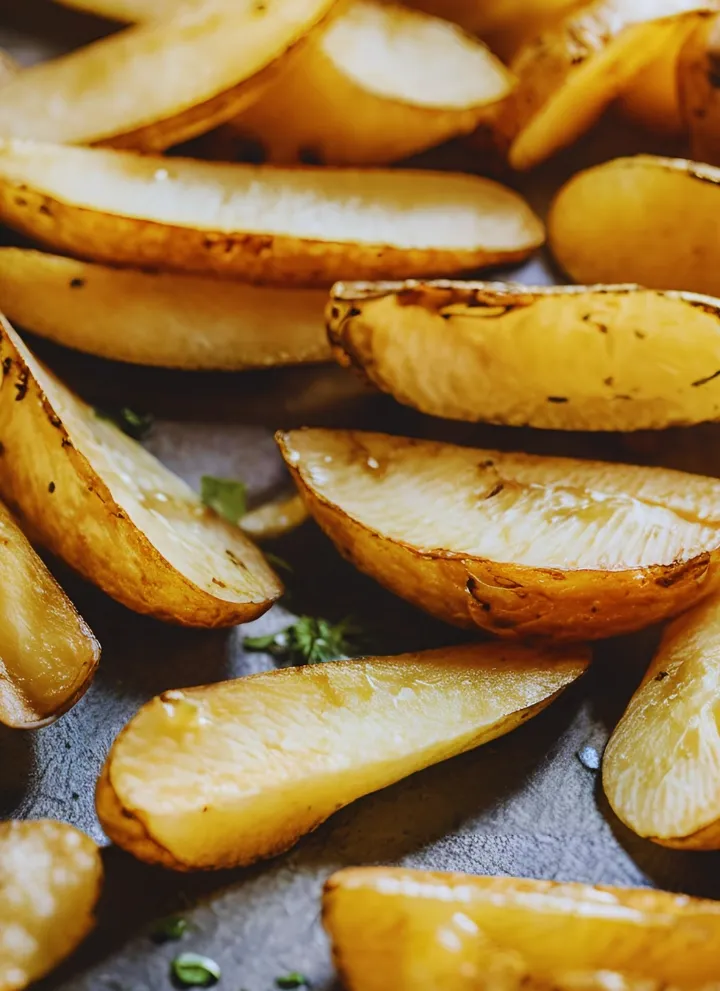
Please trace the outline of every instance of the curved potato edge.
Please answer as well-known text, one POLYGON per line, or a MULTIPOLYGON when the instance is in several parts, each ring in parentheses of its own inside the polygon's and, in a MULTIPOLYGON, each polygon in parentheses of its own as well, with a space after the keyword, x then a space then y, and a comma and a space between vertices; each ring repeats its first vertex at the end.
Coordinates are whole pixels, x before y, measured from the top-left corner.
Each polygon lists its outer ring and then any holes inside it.
MULTIPOLYGON (((237 602, 216 598, 198 586, 169 562, 141 530, 129 520, 122 507, 115 501, 103 479, 94 470, 85 456, 73 443, 64 425, 13 340, 14 333, 5 318, 0 315, 0 339, 6 342, 28 388, 34 392, 42 411, 53 428, 58 431, 62 450, 70 462, 80 485, 91 488, 102 500, 107 518, 112 517, 113 525, 127 544, 135 548, 148 565, 148 573, 154 573, 159 587, 170 574, 174 585, 181 586, 186 594, 194 600, 192 606, 181 615, 159 602, 152 604, 128 590, 128 583, 118 580, 116 575, 105 572, 100 581, 96 572, 83 561, 69 559, 59 544, 43 536, 43 540, 49 548, 82 575, 118 601, 135 611, 184 626, 207 628, 231 626, 256 618, 269 609, 275 600, 264 600, 260 602, 237 602)), ((282 592, 279 584, 277 598, 282 592)))
POLYGON ((335 545, 340 554, 354 566, 406 601, 446 622, 467 629, 481 628, 501 637, 530 637, 568 643, 605 638, 642 629, 686 610, 720 585, 720 547, 671 564, 616 571, 543 569, 491 561, 441 549, 423 550, 383 534, 355 519, 328 498, 312 490, 288 454, 287 432, 277 431, 275 438, 288 468, 313 518, 335 545), (404 576, 409 573, 439 576, 445 589, 442 606, 432 608, 418 592, 410 594, 398 575, 388 581, 388 564, 402 566, 404 576), (596 603, 600 591, 598 580, 604 583, 614 614, 607 618, 596 603), (516 587, 533 590, 522 601, 522 612, 507 596, 516 587), (561 580, 568 583, 561 596, 548 597, 545 586, 561 580), (375 545, 371 555, 364 545, 367 541, 375 545), (550 601, 552 607, 543 614, 542 607, 550 601), (361 546, 360 557, 355 553, 357 545, 361 546))
POLYGON ((646 837, 656 844, 670 849, 702 851, 720 850, 720 819, 716 819, 689 835, 682 837, 660 837, 652 836, 646 837))
POLYGON ((27 715, 22 719, 2 714, 2 696, 5 690, 0 688, 0 724, 14 730, 36 730, 51 725, 72 709, 85 694, 92 683, 99 664, 101 653, 101 646, 88 626, 88 631, 93 642, 93 651, 90 665, 83 677, 76 682, 71 693, 63 701, 50 715, 40 715, 28 702, 26 711, 27 715))

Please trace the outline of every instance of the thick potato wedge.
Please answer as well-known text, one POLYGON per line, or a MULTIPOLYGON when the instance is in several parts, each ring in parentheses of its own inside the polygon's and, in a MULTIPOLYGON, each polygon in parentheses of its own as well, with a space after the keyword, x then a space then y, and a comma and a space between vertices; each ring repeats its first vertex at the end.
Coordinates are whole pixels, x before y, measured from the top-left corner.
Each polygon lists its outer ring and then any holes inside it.
POLYGON ((59 58, 28 68, 0 87, 0 136, 78 144, 103 143, 148 151, 161 150, 188 139, 232 118, 257 98, 312 32, 328 15, 336 0, 278 0, 260 5, 253 0, 196 0, 184 4, 175 17, 166 22, 130 28, 59 58))
POLYGON ((206 687, 162 694, 144 707, 119 736, 109 755, 97 791, 97 811, 106 833, 118 844, 142 859, 179 870, 220 868, 246 864, 282 852, 344 805, 428 766, 501 736, 537 712, 584 672, 589 659, 587 647, 556 649, 485 643, 390 657, 281 669, 206 687))
POLYGON ((716 596, 675 620, 666 630, 656 656, 610 740, 603 760, 603 781, 606 795, 618 817, 637 833, 664 845, 698 849, 720 849, 720 736, 718 732, 718 701, 720 681, 720 600, 716 596))
POLYGON ((679 56, 678 80, 683 118, 689 132, 692 158, 720 167, 720 16, 699 23, 687 40, 679 56))
POLYGON ((598 119, 606 107, 626 89, 635 76, 665 50, 683 39, 692 28, 695 18, 673 16, 706 8, 690 0, 597 0, 520 50, 511 66, 518 79, 518 84, 498 122, 500 131, 512 140, 508 158, 515 169, 530 169, 572 143, 598 119))
MULTIPOLYGON (((619 108, 625 117, 649 131, 669 139, 681 139, 685 134, 686 130, 680 105, 678 81, 678 63, 681 50, 686 40, 685 32, 678 32, 679 36, 658 56, 632 80, 618 102, 619 108)), ((706 24, 706 19, 698 19, 699 28, 706 24)))
POLYGON ((358 172, 346 169, 284 169, 135 155, 125 152, 9 142, 0 145, 0 220, 62 251, 105 262, 219 274, 251 281, 325 286, 342 277, 370 278, 449 273, 524 258, 545 240, 542 224, 518 194, 490 180, 468 175, 400 170, 358 172))
POLYGON ((119 269, 29 250, 0 247, 0 300, 5 314, 16 324, 64 346, 118 361, 175 368, 232 370, 325 361, 331 357, 322 315, 326 298, 324 291, 265 288, 195 276, 119 269))
POLYGON ((28 523, 45 545, 113 597, 134 610, 189 626, 224 626, 244 622, 263 613, 282 592, 281 583, 258 550, 242 532, 203 507, 197 495, 146 450, 88 407, 35 359, 6 320, 0 324, 0 360, 2 367, 0 394, 0 434, 3 446, 0 462, 0 492, 28 523))
POLYGON ((88 687, 98 663, 101 648, 90 630, 35 552, 5 507, 0 503, 0 669, 0 723, 16 728, 28 729, 45 724, 69 709, 88 687))
POLYGON ((326 884, 323 902, 323 922, 333 942, 335 961, 349 991, 410 991, 491 989, 544 991, 605 989, 658 991, 670 984, 695 989, 718 978, 717 948, 720 942, 720 903, 661 892, 499 877, 482 877, 378 867, 346 869, 333 875, 326 884), (506 967, 497 973, 498 983, 486 983, 489 943, 504 951, 506 967), (617 980, 600 983, 602 972, 616 972, 617 980), (581 982, 582 972, 590 979, 593 971, 601 971, 594 982, 581 982))
POLYGON ((720 240, 717 236, 715 216, 720 203, 720 170, 690 161, 640 155, 632 158, 621 158, 579 173, 560 190, 551 208, 548 225, 551 248, 558 262, 575 281, 586 283, 632 280, 650 288, 686 290, 713 295, 720 295, 720 240))
POLYGON ((18 991, 46 974, 72 953, 94 926, 94 908, 100 893, 103 871, 98 847, 86 836, 68 824, 49 820, 0 822, 0 991, 18 991))
POLYGON ((359 369, 375 386, 425 413, 453 419, 571 430, 638 430, 693 423, 720 418, 720 301, 700 295, 642 290, 636 286, 532 287, 498 283, 412 281, 405 283, 341 283, 334 287, 327 313, 329 336, 339 363, 359 369))
POLYGON ((720 481, 661 469, 504 453, 362 432, 309 429, 277 434, 280 448, 311 513, 347 559, 395 593, 444 620, 462 627, 480 627, 502 636, 549 636, 559 640, 593 639, 641 628, 686 609, 716 587, 720 578, 720 481))
POLYGON ((376 165, 396 161, 456 136, 472 132, 482 120, 489 120, 500 100, 508 94, 514 81, 508 70, 485 46, 446 21, 401 7, 368 0, 355 0, 303 53, 285 74, 231 124, 235 132, 262 145, 269 160, 283 164, 307 160, 332 164, 376 165))

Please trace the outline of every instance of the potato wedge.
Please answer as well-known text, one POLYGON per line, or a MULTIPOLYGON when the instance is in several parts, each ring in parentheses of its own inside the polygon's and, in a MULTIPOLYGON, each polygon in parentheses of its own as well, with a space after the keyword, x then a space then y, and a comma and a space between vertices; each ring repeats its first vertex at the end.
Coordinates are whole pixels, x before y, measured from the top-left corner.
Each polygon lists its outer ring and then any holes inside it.
MULTIPOLYGON (((668 139, 681 139, 687 133, 680 105, 678 81, 678 64, 681 50, 686 41, 686 35, 680 31, 680 36, 676 38, 647 66, 633 79, 619 99, 618 106, 625 117, 648 131, 668 139)), ((706 23, 704 18, 699 20, 699 28, 706 23)))
POLYGON ((575 281, 587 283, 631 280, 650 288, 686 290, 713 295, 720 295, 720 241, 716 235, 715 213, 720 203, 720 169, 684 160, 640 155, 632 158, 621 158, 579 173, 560 190, 551 208, 548 225, 551 248, 559 264, 575 281))
POLYGON ((294 285, 328 285, 341 277, 371 277, 452 272, 524 258, 545 240, 542 224, 518 194, 490 180, 468 175, 399 170, 358 172, 346 169, 283 169, 136 155, 126 152, 9 142, 0 144, 0 220, 64 252, 106 262, 225 275, 247 281, 294 285))
POLYGON ((250 511, 241 518, 239 524, 243 531, 255 540, 259 541, 275 539, 294 530, 308 519, 309 514, 299 494, 289 495, 285 495, 265 503, 250 511))
POLYGON ((0 503, 0 691, 0 723, 15 728, 28 729, 43 725, 65 712, 79 699, 89 685, 99 660, 100 647, 89 628, 33 549, 7 509, 0 503))
POLYGON ((693 27, 696 18, 674 16, 705 9, 706 5, 686 0, 596 0, 519 51, 511 66, 519 81, 499 122, 499 129, 512 140, 508 158, 514 168, 524 170, 532 168, 573 142, 597 120, 608 105, 625 90, 640 71, 670 46, 681 41, 693 27))
POLYGON ((720 736, 718 732, 718 701, 720 681, 720 599, 716 596, 675 620, 667 629, 643 681, 611 737, 603 760, 603 783, 608 800, 619 818, 638 834, 664 845, 696 849, 720 849, 720 736))
POLYGON ((18 991, 46 974, 73 952, 94 926, 94 910, 101 888, 103 872, 99 851, 95 843, 71 825, 51 820, 0 822, 0 991, 18 991))
POLYGON ((102 17, 128 23, 168 19, 176 15, 181 6, 187 3, 187 0, 55 0, 64 6, 69 7, 102 17))
POLYGON ((345 805, 421 769, 503 735, 546 706, 584 671, 590 658, 586 647, 559 649, 485 643, 403 655, 280 669, 206 687, 167 692, 147 704, 122 732, 113 745, 97 789, 97 810, 103 827, 112 840, 141 859, 179 870, 212 869, 247 864, 282 852, 345 805))
POLYGON ((27 521, 43 543, 79 572, 131 609, 188 626, 224 626, 244 622, 263 613, 282 592, 282 585, 257 548, 238 530, 201 505, 198 495, 143 448, 79 399, 35 359, 5 319, 0 325, 0 358, 3 379, 0 388, 0 433, 4 449, 0 461, 0 493, 27 521))
POLYGON ((695 294, 651 291, 632 286, 530 287, 503 283, 410 281, 405 283, 340 283, 334 287, 328 309, 328 332, 338 362, 360 370, 375 386, 425 413, 453 419, 571 430, 621 430, 656 429, 720 418, 720 314, 720 301, 695 294))
MULTIPOLYGON (((585 988, 661 990, 656 984, 640 983, 640 979, 697 989, 699 984, 717 980, 720 933, 720 903, 652 890, 639 890, 501 877, 496 878, 380 867, 347 869, 330 876, 323 897, 323 921, 333 943, 335 961, 349 991, 404 991, 443 988, 454 991, 493 987, 508 991, 528 988, 549 991, 559 986, 552 981, 559 976, 562 990, 585 988), (519 957, 539 983, 519 981, 484 985, 482 969, 473 982, 473 972, 487 952, 489 942, 504 951, 507 964, 519 957), (631 983, 609 982, 582 985, 571 972, 614 971, 631 983), (434 984, 420 965, 426 957, 436 966, 434 984)), ((508 969, 499 978, 516 976, 508 969)))
POLYGON ((289 70, 230 125, 241 136, 259 143, 270 161, 287 164, 305 160, 329 164, 374 165, 397 161, 454 137, 474 131, 481 121, 489 120, 514 83, 510 72, 485 46, 446 21, 398 6, 385 5, 375 0, 355 0, 306 49, 289 70))
POLYGON ((363 432, 308 429, 277 434, 280 448, 312 515, 347 559, 392 591, 443 620, 467 628, 480 627, 502 636, 549 636, 559 640, 594 639, 642 628, 689 607, 716 587, 720 578, 720 481, 661 469, 497 452, 363 432))
POLYGON ((682 114, 690 136, 691 155, 697 160, 720 167, 720 15, 699 24, 686 41, 679 58, 678 77, 682 114))
POLYGON ((0 136, 78 144, 101 143, 156 152, 191 138, 232 118, 258 97, 330 12, 336 0, 279 0, 260 5, 253 0, 197 0, 185 4, 170 21, 129 28, 56 59, 27 68, 0 88, 0 136))
POLYGON ((331 357, 322 315, 327 294, 319 290, 265 288, 195 276, 119 269, 29 250, 0 247, 0 298, 4 312, 15 324, 62 345, 113 360, 171 368, 234 370, 327 361, 331 357))

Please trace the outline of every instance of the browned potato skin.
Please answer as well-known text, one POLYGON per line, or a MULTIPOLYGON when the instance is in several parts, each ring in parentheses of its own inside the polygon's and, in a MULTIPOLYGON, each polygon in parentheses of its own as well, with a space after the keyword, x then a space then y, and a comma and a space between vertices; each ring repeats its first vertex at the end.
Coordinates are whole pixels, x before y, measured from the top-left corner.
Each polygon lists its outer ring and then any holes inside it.
POLYGON ((140 267, 160 265, 163 269, 210 274, 262 284, 278 284, 288 286, 328 286, 352 271, 357 279, 381 277, 398 278, 460 272, 498 264, 510 264, 524 260, 536 249, 534 245, 522 250, 402 249, 389 245, 316 241, 264 234, 228 234, 159 224, 155 222, 106 214, 67 204, 25 186, 0 183, 0 215, 15 229, 61 251, 85 259, 140 267))
POLYGON ((288 455, 286 435, 279 431, 275 438, 311 515, 349 562, 399 596, 448 623, 467 629, 480 628, 502 637, 548 637, 561 643, 605 638, 630 632, 684 611, 718 586, 720 579, 720 555, 706 552, 691 560, 648 568, 613 572, 544 570, 465 557, 440 550, 427 553, 368 529, 311 490, 288 455))
MULTIPOLYGON (((149 835, 140 819, 121 805, 113 788, 109 772, 109 765, 106 761, 97 783, 95 797, 97 813, 102 823, 104 831, 117 846, 130 851, 139 859, 148 864, 156 864, 178 872, 191 872, 194 868, 179 861, 165 848, 160 845, 149 835)), ((126 727, 119 736, 118 740, 127 731, 126 727)))
POLYGON ((699 24, 690 36, 681 51, 678 66, 678 79, 680 103, 685 124, 689 132, 692 158, 713 165, 720 165, 720 66, 720 15, 699 24))

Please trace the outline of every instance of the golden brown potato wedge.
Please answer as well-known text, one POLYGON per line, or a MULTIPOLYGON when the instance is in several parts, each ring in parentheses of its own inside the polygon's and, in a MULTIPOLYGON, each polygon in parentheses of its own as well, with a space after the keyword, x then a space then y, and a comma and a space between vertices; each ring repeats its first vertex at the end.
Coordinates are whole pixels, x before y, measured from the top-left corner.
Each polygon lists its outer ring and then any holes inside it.
POLYGON ((72 953, 94 926, 94 908, 100 893, 103 873, 98 847, 89 838, 70 825, 52 820, 6 821, 0 824, 0 991, 18 991, 46 974, 72 953))
POLYGON ((410 281, 405 283, 340 283, 333 288, 327 313, 329 336, 339 363, 359 369, 372 383, 401 402, 432 415, 453 419, 571 430, 622 430, 655 429, 719 418, 720 409, 720 301, 696 294, 650 291, 633 286, 530 287, 503 283, 410 281))
POLYGON ((635 76, 667 48, 685 37, 706 6, 689 0, 596 0, 522 48, 510 66, 518 78, 518 84, 498 121, 499 129, 512 140, 508 158, 515 169, 530 169, 572 143, 598 119, 606 107, 626 89, 635 76), (689 11, 695 11, 695 17, 679 17, 689 11))
POLYGON ((691 153, 694 159, 720 167, 720 15, 699 24, 687 40, 680 54, 678 79, 682 114, 690 136, 691 153))
POLYGON ((327 361, 331 356, 323 319, 326 294, 319 290, 267 288, 188 275, 119 269, 29 250, 0 247, 0 299, 4 312, 15 324, 62 345, 113 360, 174 368, 231 370, 327 361))
POLYGON ((198 0, 184 4, 175 17, 166 22, 129 28, 51 61, 24 70, 0 88, 0 136, 80 144, 101 143, 156 152, 190 138, 232 118, 251 103, 300 50, 300 46, 328 15, 336 0, 280 0, 260 5, 253 0, 198 0))
POLYGON ((306 49, 289 70, 230 125, 243 137, 260 143, 271 162, 290 163, 306 160, 330 164, 375 165, 396 161, 454 137, 472 132, 481 121, 488 120, 514 84, 510 72, 485 46, 446 21, 395 5, 384 5, 376 0, 355 0, 306 49))
POLYGON ((260 541, 277 538, 295 529, 307 520, 309 515, 304 503, 298 493, 290 496, 286 495, 262 504, 244 515, 238 523, 244 531, 255 540, 260 541))
POLYGON ((561 641, 591 639, 639 629, 689 607, 716 587, 720 578, 720 481, 659 469, 483 450, 364 432, 309 429, 277 434, 281 450, 312 515, 347 559, 392 591, 443 620, 466 628, 480 627, 502 636, 549 636, 561 641))
MULTIPOLYGON (((674 38, 658 56, 631 81, 619 100, 619 108, 626 118, 649 131, 669 139, 681 139, 685 134, 686 130, 680 105, 678 81, 678 64, 680 53, 686 39, 684 32, 679 32, 679 37, 674 38)), ((699 20, 699 27, 706 23, 704 18, 699 20)))
POLYGON ((411 991, 488 989, 545 991, 602 989, 660 991, 669 984, 694 989, 718 979, 717 947, 720 941, 720 903, 661 892, 500 877, 483 877, 379 867, 346 869, 330 877, 323 898, 323 922, 332 940, 336 964, 349 991, 411 991), (496 970, 497 983, 484 983, 492 943, 503 953, 505 968, 496 970), (602 972, 614 972, 619 980, 600 982, 602 972))
POLYGON ((4 448, 0 463, 0 493, 17 509, 45 545, 113 597, 134 610, 188 626, 224 626, 244 622, 263 613, 282 592, 282 584, 257 549, 243 533, 204 507, 191 489, 138 444, 92 410, 35 359, 6 320, 0 324, 0 358, 3 379, 0 388, 0 434, 4 448))
POLYGON ((501 736, 538 712, 585 670, 590 656, 586 647, 560 649, 486 643, 397 656, 291 667, 205 687, 164 693, 145 706, 118 737, 111 751, 98 786, 96 807, 105 831, 118 844, 142 859, 179 870, 222 868, 244 864, 280 853, 354 799, 389 785, 421 769, 501 736))
POLYGON ((544 242, 543 226, 518 194, 490 180, 468 175, 401 170, 287 169, 136 155, 126 152, 15 142, 0 143, 0 219, 60 251, 104 262, 219 274, 251 281, 296 285, 327 285, 342 277, 387 277, 448 273, 522 259, 544 242))
POLYGON ((558 262, 575 281, 585 283, 630 280, 651 288, 684 290, 720 295, 720 240, 716 237, 715 215, 720 203, 720 169, 686 160, 640 155, 632 158, 621 158, 579 173, 560 190, 551 208, 548 225, 551 248, 558 262))
POLYGON ((720 600, 716 596, 675 620, 667 629, 647 673, 610 740, 603 761, 603 784, 609 801, 619 818, 637 833, 664 845, 698 849, 720 849, 720 736, 718 732, 718 699, 720 692, 720 600))
POLYGON ((6 508, 0 503, 0 679, 0 723, 16 728, 32 728, 46 723, 69 709, 86 690, 97 666, 101 649, 89 628, 33 549, 6 508))

